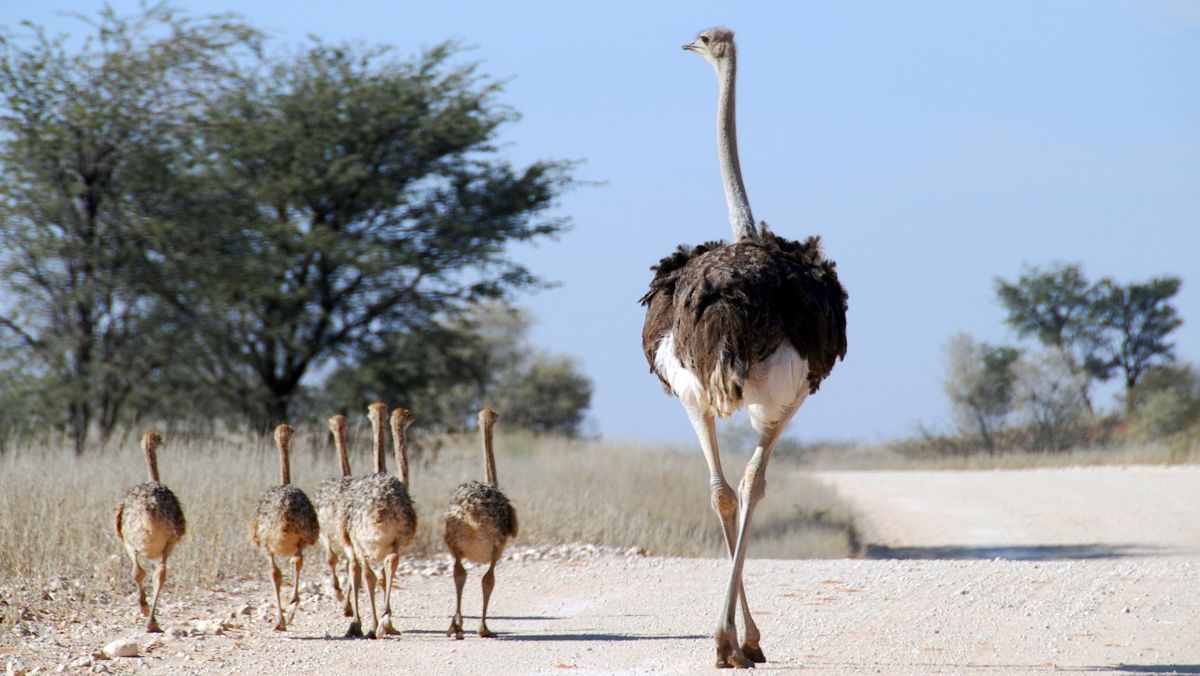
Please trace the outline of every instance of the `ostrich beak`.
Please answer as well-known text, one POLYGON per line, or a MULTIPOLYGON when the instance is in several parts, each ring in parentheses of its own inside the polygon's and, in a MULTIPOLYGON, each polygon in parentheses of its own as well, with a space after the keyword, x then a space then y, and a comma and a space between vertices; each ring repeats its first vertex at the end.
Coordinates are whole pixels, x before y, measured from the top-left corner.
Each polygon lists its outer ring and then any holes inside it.
POLYGON ((682 46, 682 49, 686 51, 695 51, 696 47, 694 43, 687 43, 682 46))

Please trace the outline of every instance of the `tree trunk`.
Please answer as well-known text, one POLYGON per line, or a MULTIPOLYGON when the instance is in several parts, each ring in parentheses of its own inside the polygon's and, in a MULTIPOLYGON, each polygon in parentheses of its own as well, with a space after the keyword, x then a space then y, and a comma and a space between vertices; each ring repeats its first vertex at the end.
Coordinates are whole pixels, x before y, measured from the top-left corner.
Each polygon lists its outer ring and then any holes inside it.
POLYGON ((1132 379, 1126 377, 1125 404, 1124 418, 1126 423, 1131 422, 1136 412, 1136 382, 1132 379))
POLYGON ((278 393, 273 392, 267 404, 266 410, 267 414, 266 427, 268 431, 272 429, 277 425, 288 421, 290 393, 286 394, 278 393))
POLYGON ((73 400, 68 405, 68 430, 72 441, 74 453, 77 457, 82 455, 85 447, 88 428, 90 421, 90 411, 86 401, 73 400))

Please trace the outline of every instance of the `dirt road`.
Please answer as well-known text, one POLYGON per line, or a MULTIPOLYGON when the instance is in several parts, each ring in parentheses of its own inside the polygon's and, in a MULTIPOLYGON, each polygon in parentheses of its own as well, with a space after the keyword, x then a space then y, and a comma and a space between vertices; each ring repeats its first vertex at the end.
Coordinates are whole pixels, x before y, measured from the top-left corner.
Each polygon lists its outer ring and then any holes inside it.
POLYGON ((855 509, 857 525, 870 546, 869 557, 934 558, 1078 559, 1139 555, 1162 556, 1200 556, 1200 467, 1132 467, 920 472, 833 472, 814 475, 831 484, 855 509))
MULTIPOLYGON (((750 561, 746 587, 760 625, 770 672, 924 674, 1081 672, 1086 673, 1200 673, 1200 558, 1196 552, 1200 522, 1200 467, 1168 468, 1035 470, 1030 472, 824 473, 858 508, 879 555, 896 554, 911 558, 886 560, 750 561), (1020 560, 993 559, 1010 551, 1020 560)), ((172 588, 159 616, 169 635, 148 643, 129 598, 113 599, 120 606, 112 613, 94 599, 79 603, 70 617, 26 622, 35 632, 13 647, 10 637, 0 637, 0 664, 7 650, 30 666, 70 665, 113 673, 460 673, 464 674, 657 672, 696 673, 713 664, 711 633, 727 570, 726 562, 588 553, 573 559, 506 561, 499 567, 489 626, 499 638, 452 641, 444 635, 454 598, 449 576, 405 576, 393 596, 401 636, 378 641, 340 639, 346 626, 329 595, 308 595, 290 632, 271 632, 267 586, 259 581, 240 582, 222 590, 189 593, 172 588), (128 636, 141 642, 142 657, 95 661, 86 656, 111 640, 128 636)), ((468 582, 468 630, 477 627, 479 570, 468 582)), ((305 579, 314 581, 323 571, 311 560, 305 579)))

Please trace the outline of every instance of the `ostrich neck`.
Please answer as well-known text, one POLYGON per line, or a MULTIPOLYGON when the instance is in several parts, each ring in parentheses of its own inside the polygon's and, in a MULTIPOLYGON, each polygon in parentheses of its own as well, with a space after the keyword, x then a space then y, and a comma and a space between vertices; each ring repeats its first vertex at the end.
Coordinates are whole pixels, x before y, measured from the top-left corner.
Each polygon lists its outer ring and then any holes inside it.
POLYGON ((148 468, 149 481, 154 482, 159 482, 159 475, 157 466, 156 451, 153 447, 148 446, 144 449, 148 468))
POLYGON ((483 428, 483 445, 486 481, 489 485, 498 486, 492 440, 492 431, 490 425, 483 428))
POLYGON ((336 433, 335 440, 342 477, 347 477, 352 474, 349 462, 344 430, 339 429, 336 433))
POLYGON ((394 459, 397 465, 397 477, 406 487, 408 483, 408 467, 406 445, 406 434, 402 427, 393 428, 394 446, 394 459))
POLYGON ((373 418, 371 422, 372 423, 374 440, 375 466, 375 473, 386 473, 385 442, 385 433, 381 423, 373 418))
POLYGON ((735 241, 756 238, 753 217, 741 173, 737 147, 735 102, 736 94, 736 53, 733 52, 716 67, 718 82, 717 131, 717 147, 730 221, 735 241))
POLYGON ((279 447, 281 484, 285 485, 290 484, 290 466, 288 450, 285 444, 280 444, 279 447))

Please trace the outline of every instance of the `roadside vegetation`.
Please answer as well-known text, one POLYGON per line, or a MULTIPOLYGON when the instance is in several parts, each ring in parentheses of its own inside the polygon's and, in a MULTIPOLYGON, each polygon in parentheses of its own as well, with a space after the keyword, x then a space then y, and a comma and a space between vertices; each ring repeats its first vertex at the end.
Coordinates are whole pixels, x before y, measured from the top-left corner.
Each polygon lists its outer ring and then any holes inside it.
MULTIPOLYGON (((652 556, 725 557, 717 521, 710 507, 706 468, 697 453, 517 433, 497 436, 498 478, 520 513, 521 532, 513 547, 583 542, 641 549, 652 556)), ((67 439, 60 445, 17 446, 0 458, 0 572, 32 582, 66 577, 92 589, 123 590, 129 586, 128 564, 113 534, 113 510, 124 488, 145 480, 144 461, 135 439, 110 450, 90 452, 86 461, 77 460, 67 439)), ((170 585, 207 587, 221 581, 262 575, 266 563, 249 541, 249 525, 255 499, 278 479, 277 455, 264 439, 230 435, 207 439, 172 439, 159 451, 160 474, 184 504, 189 531, 170 560, 170 585)), ((781 558, 841 558, 854 553, 850 515, 831 490, 782 463, 772 467, 771 498, 759 506, 751 555, 781 558)), ((442 512, 454 485, 482 475, 481 451, 475 435, 432 435, 416 441, 410 480, 419 518, 419 531, 410 555, 419 558, 446 557, 441 540, 442 512)), ((293 443, 292 481, 311 494, 320 481, 338 473, 335 454, 326 431, 302 428, 293 443)), ((351 437, 351 463, 357 475, 370 469, 370 434, 362 423, 351 437)), ((303 574, 305 580, 324 580, 327 575, 322 550, 309 548, 303 574)), ((740 473, 739 459, 733 457, 727 471, 740 473)))

